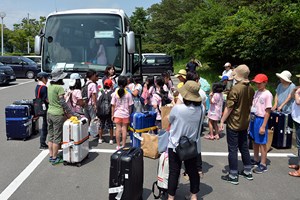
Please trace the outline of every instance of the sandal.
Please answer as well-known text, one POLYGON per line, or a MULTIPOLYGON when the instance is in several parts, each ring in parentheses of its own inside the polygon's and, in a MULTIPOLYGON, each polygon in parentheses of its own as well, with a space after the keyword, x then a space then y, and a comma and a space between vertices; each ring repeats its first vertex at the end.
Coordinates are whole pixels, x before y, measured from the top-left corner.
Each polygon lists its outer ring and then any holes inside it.
POLYGON ((220 138, 219 134, 216 134, 214 137, 214 139, 219 140, 220 138))
POLYGON ((214 137, 209 135, 205 135, 207 136, 204 136, 204 138, 210 140, 214 140, 214 137))
POLYGON ((289 175, 295 177, 300 177, 300 171, 298 170, 299 171, 295 171, 289 172, 289 175))
POLYGON ((298 170, 299 169, 299 165, 295 165, 293 164, 288 166, 290 167, 288 168, 298 170))

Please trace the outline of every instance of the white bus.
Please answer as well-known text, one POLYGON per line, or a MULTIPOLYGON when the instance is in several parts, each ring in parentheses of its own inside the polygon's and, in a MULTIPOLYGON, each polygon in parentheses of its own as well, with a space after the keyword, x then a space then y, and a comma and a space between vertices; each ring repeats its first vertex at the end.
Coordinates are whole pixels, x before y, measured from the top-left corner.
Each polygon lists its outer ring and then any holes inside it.
POLYGON ((51 13, 47 18, 44 28, 39 35, 35 37, 35 53, 42 56, 41 66, 43 71, 49 73, 55 68, 61 68, 69 74, 74 73, 79 73, 83 76, 88 69, 93 69, 97 71, 102 78, 106 66, 110 64, 115 66, 117 75, 123 75, 128 72, 135 74, 140 73, 140 65, 134 65, 134 55, 136 47, 136 39, 134 34, 130 29, 129 19, 123 10, 115 9, 80 9, 51 13), (97 57, 97 53, 102 44, 105 54, 102 58, 97 57))

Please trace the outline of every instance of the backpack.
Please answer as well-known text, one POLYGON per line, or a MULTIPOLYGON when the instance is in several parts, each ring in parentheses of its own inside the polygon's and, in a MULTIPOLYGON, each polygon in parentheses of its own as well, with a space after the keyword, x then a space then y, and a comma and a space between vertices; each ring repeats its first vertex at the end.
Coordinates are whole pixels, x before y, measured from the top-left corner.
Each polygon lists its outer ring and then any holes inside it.
POLYGON ((105 91, 101 91, 101 95, 98 101, 97 102, 97 116, 99 117, 106 116, 110 116, 111 114, 111 102, 112 98, 111 96, 113 92, 114 91, 110 91, 106 93, 105 91))
POLYGON ((85 105, 89 105, 88 104, 90 97, 88 97, 88 85, 93 82, 90 82, 86 84, 82 87, 81 91, 82 93, 82 99, 84 100, 85 104, 85 105))
POLYGON ((168 93, 167 92, 163 94, 157 93, 156 93, 161 99, 161 106, 164 106, 171 103, 172 102, 168 97, 168 93))
POLYGON ((164 195, 166 194, 168 188, 169 170, 169 161, 168 154, 167 152, 163 152, 160 157, 159 159, 158 168, 157 181, 154 182, 152 186, 152 192, 155 199, 159 199, 160 198, 164 195), (159 192, 159 194, 157 195, 155 195, 155 185, 159 192))

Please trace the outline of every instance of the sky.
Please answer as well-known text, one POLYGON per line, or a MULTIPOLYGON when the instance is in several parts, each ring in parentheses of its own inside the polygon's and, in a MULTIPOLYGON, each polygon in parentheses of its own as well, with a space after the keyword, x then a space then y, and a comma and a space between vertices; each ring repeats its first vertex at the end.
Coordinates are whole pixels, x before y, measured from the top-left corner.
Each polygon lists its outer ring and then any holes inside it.
POLYGON ((28 17, 28 13, 30 19, 39 19, 40 16, 46 16, 51 12, 67 10, 71 9, 90 8, 114 8, 123 9, 129 17, 135 11, 135 7, 142 7, 145 9, 149 8, 153 4, 162 2, 160 0, 0 0, 0 12, 5 12, 6 16, 2 19, 5 26, 11 30, 13 29, 13 24, 17 24, 21 23, 22 19, 28 17))

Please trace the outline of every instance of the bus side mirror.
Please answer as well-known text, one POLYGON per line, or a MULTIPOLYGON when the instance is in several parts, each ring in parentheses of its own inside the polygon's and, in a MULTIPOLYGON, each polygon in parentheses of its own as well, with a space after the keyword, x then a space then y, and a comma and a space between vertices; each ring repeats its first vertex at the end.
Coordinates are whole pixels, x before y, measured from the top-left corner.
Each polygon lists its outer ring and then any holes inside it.
POLYGON ((126 32, 126 41, 127 49, 128 53, 132 54, 135 53, 135 36, 133 31, 128 31, 130 32, 126 32))
POLYGON ((41 37, 38 35, 36 36, 35 37, 34 51, 36 55, 40 55, 41 53, 41 37))

